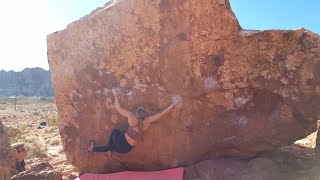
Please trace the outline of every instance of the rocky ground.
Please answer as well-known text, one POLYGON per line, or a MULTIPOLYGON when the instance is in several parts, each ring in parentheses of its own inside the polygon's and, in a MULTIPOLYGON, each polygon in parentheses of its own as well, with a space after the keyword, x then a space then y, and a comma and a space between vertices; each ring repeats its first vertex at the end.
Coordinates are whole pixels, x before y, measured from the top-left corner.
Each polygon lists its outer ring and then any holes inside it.
MULTIPOLYGON (((35 97, 31 98, 17 98, 16 111, 13 98, 0 98, 0 119, 9 130, 10 140, 11 144, 18 142, 25 143, 29 149, 26 161, 27 169, 40 162, 47 162, 58 172, 60 172, 64 179, 74 179, 78 174, 74 167, 66 160, 61 143, 58 127, 58 117, 54 99, 47 99, 35 97), (40 129, 38 128, 41 121, 47 122, 47 126, 40 129)), ((315 145, 316 132, 303 139, 298 141, 294 144, 280 149, 271 153, 264 153, 253 159, 244 161, 238 160, 223 159, 206 161, 201 162, 190 166, 185 169, 185 179, 238 179, 249 180, 286 179, 315 180, 320 179, 320 165, 314 153, 313 149, 315 145)))
POLYGON ((320 180, 320 164, 314 153, 314 149, 316 137, 316 132, 303 139, 298 141, 293 145, 281 148, 273 152, 263 153, 252 159, 243 160, 229 159, 219 159, 203 161, 187 167, 185 170, 184 180, 192 180, 196 179, 207 180, 320 180))

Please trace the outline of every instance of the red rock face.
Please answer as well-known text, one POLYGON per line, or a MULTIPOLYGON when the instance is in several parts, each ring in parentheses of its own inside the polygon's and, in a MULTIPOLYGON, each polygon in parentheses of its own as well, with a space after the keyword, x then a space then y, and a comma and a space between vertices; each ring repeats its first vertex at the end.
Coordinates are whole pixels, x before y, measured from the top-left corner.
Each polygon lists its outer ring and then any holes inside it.
POLYGON ((0 179, 3 180, 9 180, 11 175, 11 164, 14 157, 10 145, 9 140, 9 136, 5 127, 0 120, 0 179))
POLYGON ((15 175, 12 178, 11 176, 11 180, 51 180, 62 180, 62 178, 60 174, 54 170, 53 169, 49 163, 45 162, 36 162, 36 164, 33 164, 30 170, 25 171, 15 175))
POLYGON ((242 30, 227 0, 209 0, 205 1, 187 0, 157 0, 151 1, 130 0, 117 3, 107 3, 105 7, 98 9, 80 20, 69 25, 65 30, 48 35, 48 55, 60 120, 60 131, 67 157, 80 171, 103 172, 111 172, 125 170, 154 170, 182 166, 210 157, 223 156, 250 157, 260 152, 274 149, 280 146, 290 144, 316 130, 316 121, 319 117, 320 101, 320 59, 319 36, 304 29, 292 31, 250 31, 242 30), (106 144, 112 128, 126 129, 128 121, 108 105, 115 100, 110 90, 114 87, 122 87, 121 105, 130 111, 139 106, 144 106, 150 114, 156 113, 170 104, 172 95, 177 94, 183 96, 183 105, 180 110, 176 110, 151 127, 144 134, 144 142, 139 144, 128 154, 106 158, 101 154, 89 155, 86 151, 89 139, 95 139, 98 145, 106 144))

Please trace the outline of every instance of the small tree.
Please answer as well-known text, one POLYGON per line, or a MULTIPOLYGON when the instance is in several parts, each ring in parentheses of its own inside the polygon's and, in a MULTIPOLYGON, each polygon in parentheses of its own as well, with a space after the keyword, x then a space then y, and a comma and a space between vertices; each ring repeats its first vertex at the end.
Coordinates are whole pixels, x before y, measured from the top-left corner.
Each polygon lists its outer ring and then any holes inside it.
POLYGON ((17 86, 16 84, 15 93, 15 99, 14 97, 15 106, 14 111, 16 111, 17 97, 17 86))

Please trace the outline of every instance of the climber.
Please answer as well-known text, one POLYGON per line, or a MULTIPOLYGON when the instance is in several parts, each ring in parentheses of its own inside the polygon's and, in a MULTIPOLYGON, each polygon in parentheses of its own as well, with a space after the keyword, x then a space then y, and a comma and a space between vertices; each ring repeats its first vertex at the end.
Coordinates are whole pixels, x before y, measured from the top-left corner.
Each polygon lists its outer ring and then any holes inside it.
POLYGON ((147 116, 147 114, 143 107, 138 107, 133 113, 124 109, 120 107, 120 104, 118 98, 118 93, 116 89, 112 89, 113 94, 115 98, 115 108, 119 113, 127 118, 129 126, 125 133, 117 129, 113 130, 110 136, 108 145, 99 147, 94 147, 94 141, 90 139, 88 150, 88 152, 105 152, 105 155, 111 157, 113 151, 124 154, 130 152, 135 146, 139 141, 143 141, 143 131, 146 131, 153 122, 155 122, 167 114, 172 110, 173 110, 175 106, 181 104, 181 97, 174 97, 172 104, 160 113, 152 116, 147 116))

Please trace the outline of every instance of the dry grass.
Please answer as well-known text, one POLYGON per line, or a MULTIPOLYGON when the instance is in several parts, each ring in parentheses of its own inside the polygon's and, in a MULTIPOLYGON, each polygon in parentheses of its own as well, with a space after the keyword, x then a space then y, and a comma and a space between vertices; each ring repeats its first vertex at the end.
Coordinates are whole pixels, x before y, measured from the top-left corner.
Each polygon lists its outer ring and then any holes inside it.
POLYGON ((54 126, 58 126, 59 121, 57 117, 48 117, 44 120, 48 123, 48 125, 54 126))
POLYGON ((42 100, 37 97, 18 97, 17 100, 16 112, 14 109, 14 98, 4 97, 0 97, 0 119, 8 129, 11 144, 19 142, 20 143, 24 143, 29 146, 29 150, 27 159, 36 157, 40 158, 48 156, 48 149, 53 146, 57 147, 61 142, 58 129, 58 124, 59 122, 55 102, 53 98, 42 100), (43 129, 38 129, 39 122, 46 121, 48 125, 43 129))
POLYGON ((45 133, 50 134, 52 134, 56 132, 54 131, 58 132, 58 130, 57 126, 52 126, 54 127, 49 127, 45 128, 45 133))
POLYGON ((56 146, 60 144, 61 139, 58 138, 60 137, 55 137, 49 141, 49 144, 52 146, 56 146))
POLYGON ((58 147, 58 151, 56 151, 60 154, 64 153, 64 150, 62 145, 58 147))
POLYGON ((8 128, 8 132, 10 140, 11 145, 12 144, 18 142, 18 140, 22 138, 22 131, 20 129, 13 127, 6 127, 8 128))
POLYGON ((31 158, 35 157, 42 158, 49 156, 47 155, 47 151, 49 149, 45 146, 39 144, 39 143, 34 142, 30 144, 27 144, 28 150, 28 157, 31 158))

